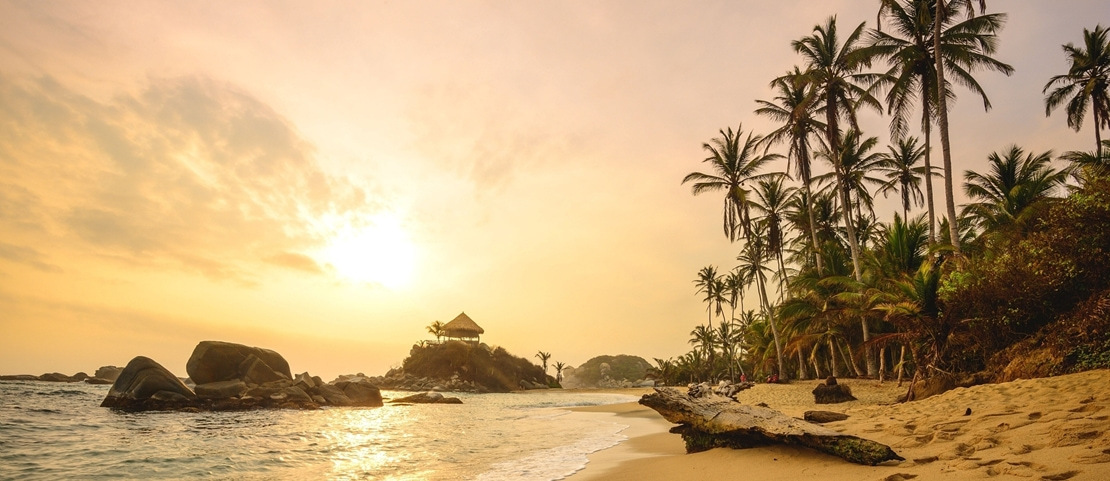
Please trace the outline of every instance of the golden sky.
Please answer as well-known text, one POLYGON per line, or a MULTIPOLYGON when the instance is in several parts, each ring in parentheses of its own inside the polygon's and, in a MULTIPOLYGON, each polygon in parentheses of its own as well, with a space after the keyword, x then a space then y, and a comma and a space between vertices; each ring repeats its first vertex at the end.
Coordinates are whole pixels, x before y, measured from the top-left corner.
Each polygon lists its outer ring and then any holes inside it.
MULTIPOLYGON (((693 197, 680 182, 685 173, 701 169, 702 144, 730 125, 766 133, 771 125, 752 113, 756 99, 772 97, 768 82, 800 61, 788 45, 835 12, 843 30, 874 20, 877 2, 469 1, 265 2, 0 1, 0 374, 90 371, 146 354, 180 375, 196 342, 217 339, 276 349, 297 372, 380 374, 400 362, 432 321, 449 321, 463 310, 487 330, 483 340, 530 359, 539 349, 572 366, 604 353, 666 358, 687 352, 689 331, 706 317, 691 282, 702 265, 732 266, 736 251, 721 234, 719 197, 693 197)), ((952 132, 957 168, 972 169, 1012 142, 1037 152, 1094 149, 1090 122, 1078 133, 1067 128, 1062 111, 1045 119, 1041 90, 1049 77, 1067 70, 1060 44, 1080 41, 1082 28, 1110 22, 1102 0, 988 2, 1010 16, 997 57, 1017 68, 1012 78, 986 72, 979 76, 995 107, 989 114, 964 90, 954 110, 952 132)), ((868 113, 863 128, 885 141, 887 119, 868 113)), ((897 200, 887 200, 883 217, 896 210, 897 200)))

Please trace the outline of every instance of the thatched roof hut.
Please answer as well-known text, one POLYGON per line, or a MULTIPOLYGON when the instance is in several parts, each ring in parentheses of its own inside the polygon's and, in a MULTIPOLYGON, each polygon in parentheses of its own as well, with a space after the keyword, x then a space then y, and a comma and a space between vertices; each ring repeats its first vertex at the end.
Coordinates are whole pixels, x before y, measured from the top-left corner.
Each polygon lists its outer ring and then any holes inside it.
POLYGON ((475 343, 479 342, 480 335, 484 333, 484 329, 478 325, 468 316, 463 312, 443 327, 445 337, 449 339, 456 339, 475 343))

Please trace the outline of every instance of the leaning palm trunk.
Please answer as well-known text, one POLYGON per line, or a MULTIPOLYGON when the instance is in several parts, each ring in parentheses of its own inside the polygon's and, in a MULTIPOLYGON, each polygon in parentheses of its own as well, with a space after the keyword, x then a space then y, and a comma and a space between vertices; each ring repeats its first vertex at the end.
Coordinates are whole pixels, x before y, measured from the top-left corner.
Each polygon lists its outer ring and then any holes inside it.
MULTIPOLYGON (((811 177, 808 170, 803 172, 803 186, 807 202, 810 204, 807 208, 812 251, 815 259, 818 275, 823 275, 824 271, 824 267, 820 249, 820 245, 817 234, 817 230, 815 216, 812 206, 813 200, 811 188, 811 177)), ((809 155, 805 143, 801 141, 799 149, 799 154, 803 159, 804 162, 808 163, 809 155)))
POLYGON ((830 338, 827 340, 829 351, 829 364, 832 377, 839 377, 840 375, 836 358, 836 351, 835 344, 832 338, 830 338))
POLYGON ((902 386, 903 381, 903 377, 905 362, 905 353, 906 349, 905 345, 902 345, 900 351, 899 358, 899 362, 897 368, 897 377, 898 387, 902 386))
POLYGON ((945 188, 946 213, 948 217, 950 241, 956 254, 961 254, 961 249, 957 226, 954 200, 953 183, 954 172, 952 167, 951 150, 949 135, 948 115, 946 103, 946 85, 945 81, 943 56, 939 54, 941 50, 941 29, 945 6, 944 0, 937 0, 934 21, 934 50, 937 54, 935 59, 937 79, 938 124, 942 148, 945 188))
POLYGON ((784 360, 782 356, 782 351, 779 334, 773 314, 770 305, 763 277, 759 272, 755 276, 759 289, 761 300, 765 314, 771 327, 776 349, 776 357, 778 368, 778 376, 785 376, 784 360))

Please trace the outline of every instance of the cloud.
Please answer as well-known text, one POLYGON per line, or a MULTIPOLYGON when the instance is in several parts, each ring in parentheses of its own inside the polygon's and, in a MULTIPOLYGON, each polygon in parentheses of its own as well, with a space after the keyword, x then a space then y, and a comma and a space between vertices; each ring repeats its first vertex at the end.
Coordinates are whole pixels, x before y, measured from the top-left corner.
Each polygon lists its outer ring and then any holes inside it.
POLYGON ((37 250, 29 247, 0 242, 0 258, 17 263, 27 265, 44 272, 62 272, 61 268, 45 261, 45 256, 37 250))
POLYGON ((324 274, 325 271, 316 260, 309 256, 302 254, 291 252, 282 252, 264 259, 267 262, 278 266, 314 274, 324 274))
MULTIPOLYGON (((203 77, 152 79, 138 94, 120 94, 105 103, 82 96, 48 77, 35 80, 0 78, 0 172, 18 188, 0 192, 0 226, 32 239, 49 231, 85 253, 139 264, 168 265, 214 278, 252 282, 253 272, 261 262, 311 270, 310 259, 296 252, 320 245, 323 235, 314 228, 323 217, 354 217, 376 209, 364 187, 326 174, 318 164, 313 146, 301 138, 291 123, 263 102, 233 85, 203 77)), ((13 256, 29 260, 28 254, 11 251, 13 256)))

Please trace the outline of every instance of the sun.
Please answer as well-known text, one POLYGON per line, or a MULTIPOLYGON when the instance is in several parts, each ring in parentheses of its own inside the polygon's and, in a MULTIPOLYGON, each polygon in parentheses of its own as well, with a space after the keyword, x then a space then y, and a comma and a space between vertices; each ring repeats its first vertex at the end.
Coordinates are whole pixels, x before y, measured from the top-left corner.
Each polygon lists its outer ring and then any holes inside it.
POLYGON ((334 267, 338 275, 351 281, 378 284, 393 290, 403 288, 410 284, 415 273, 417 262, 417 249, 398 217, 391 213, 382 213, 371 217, 366 225, 358 227, 348 226, 338 231, 324 251, 324 261, 334 267))

